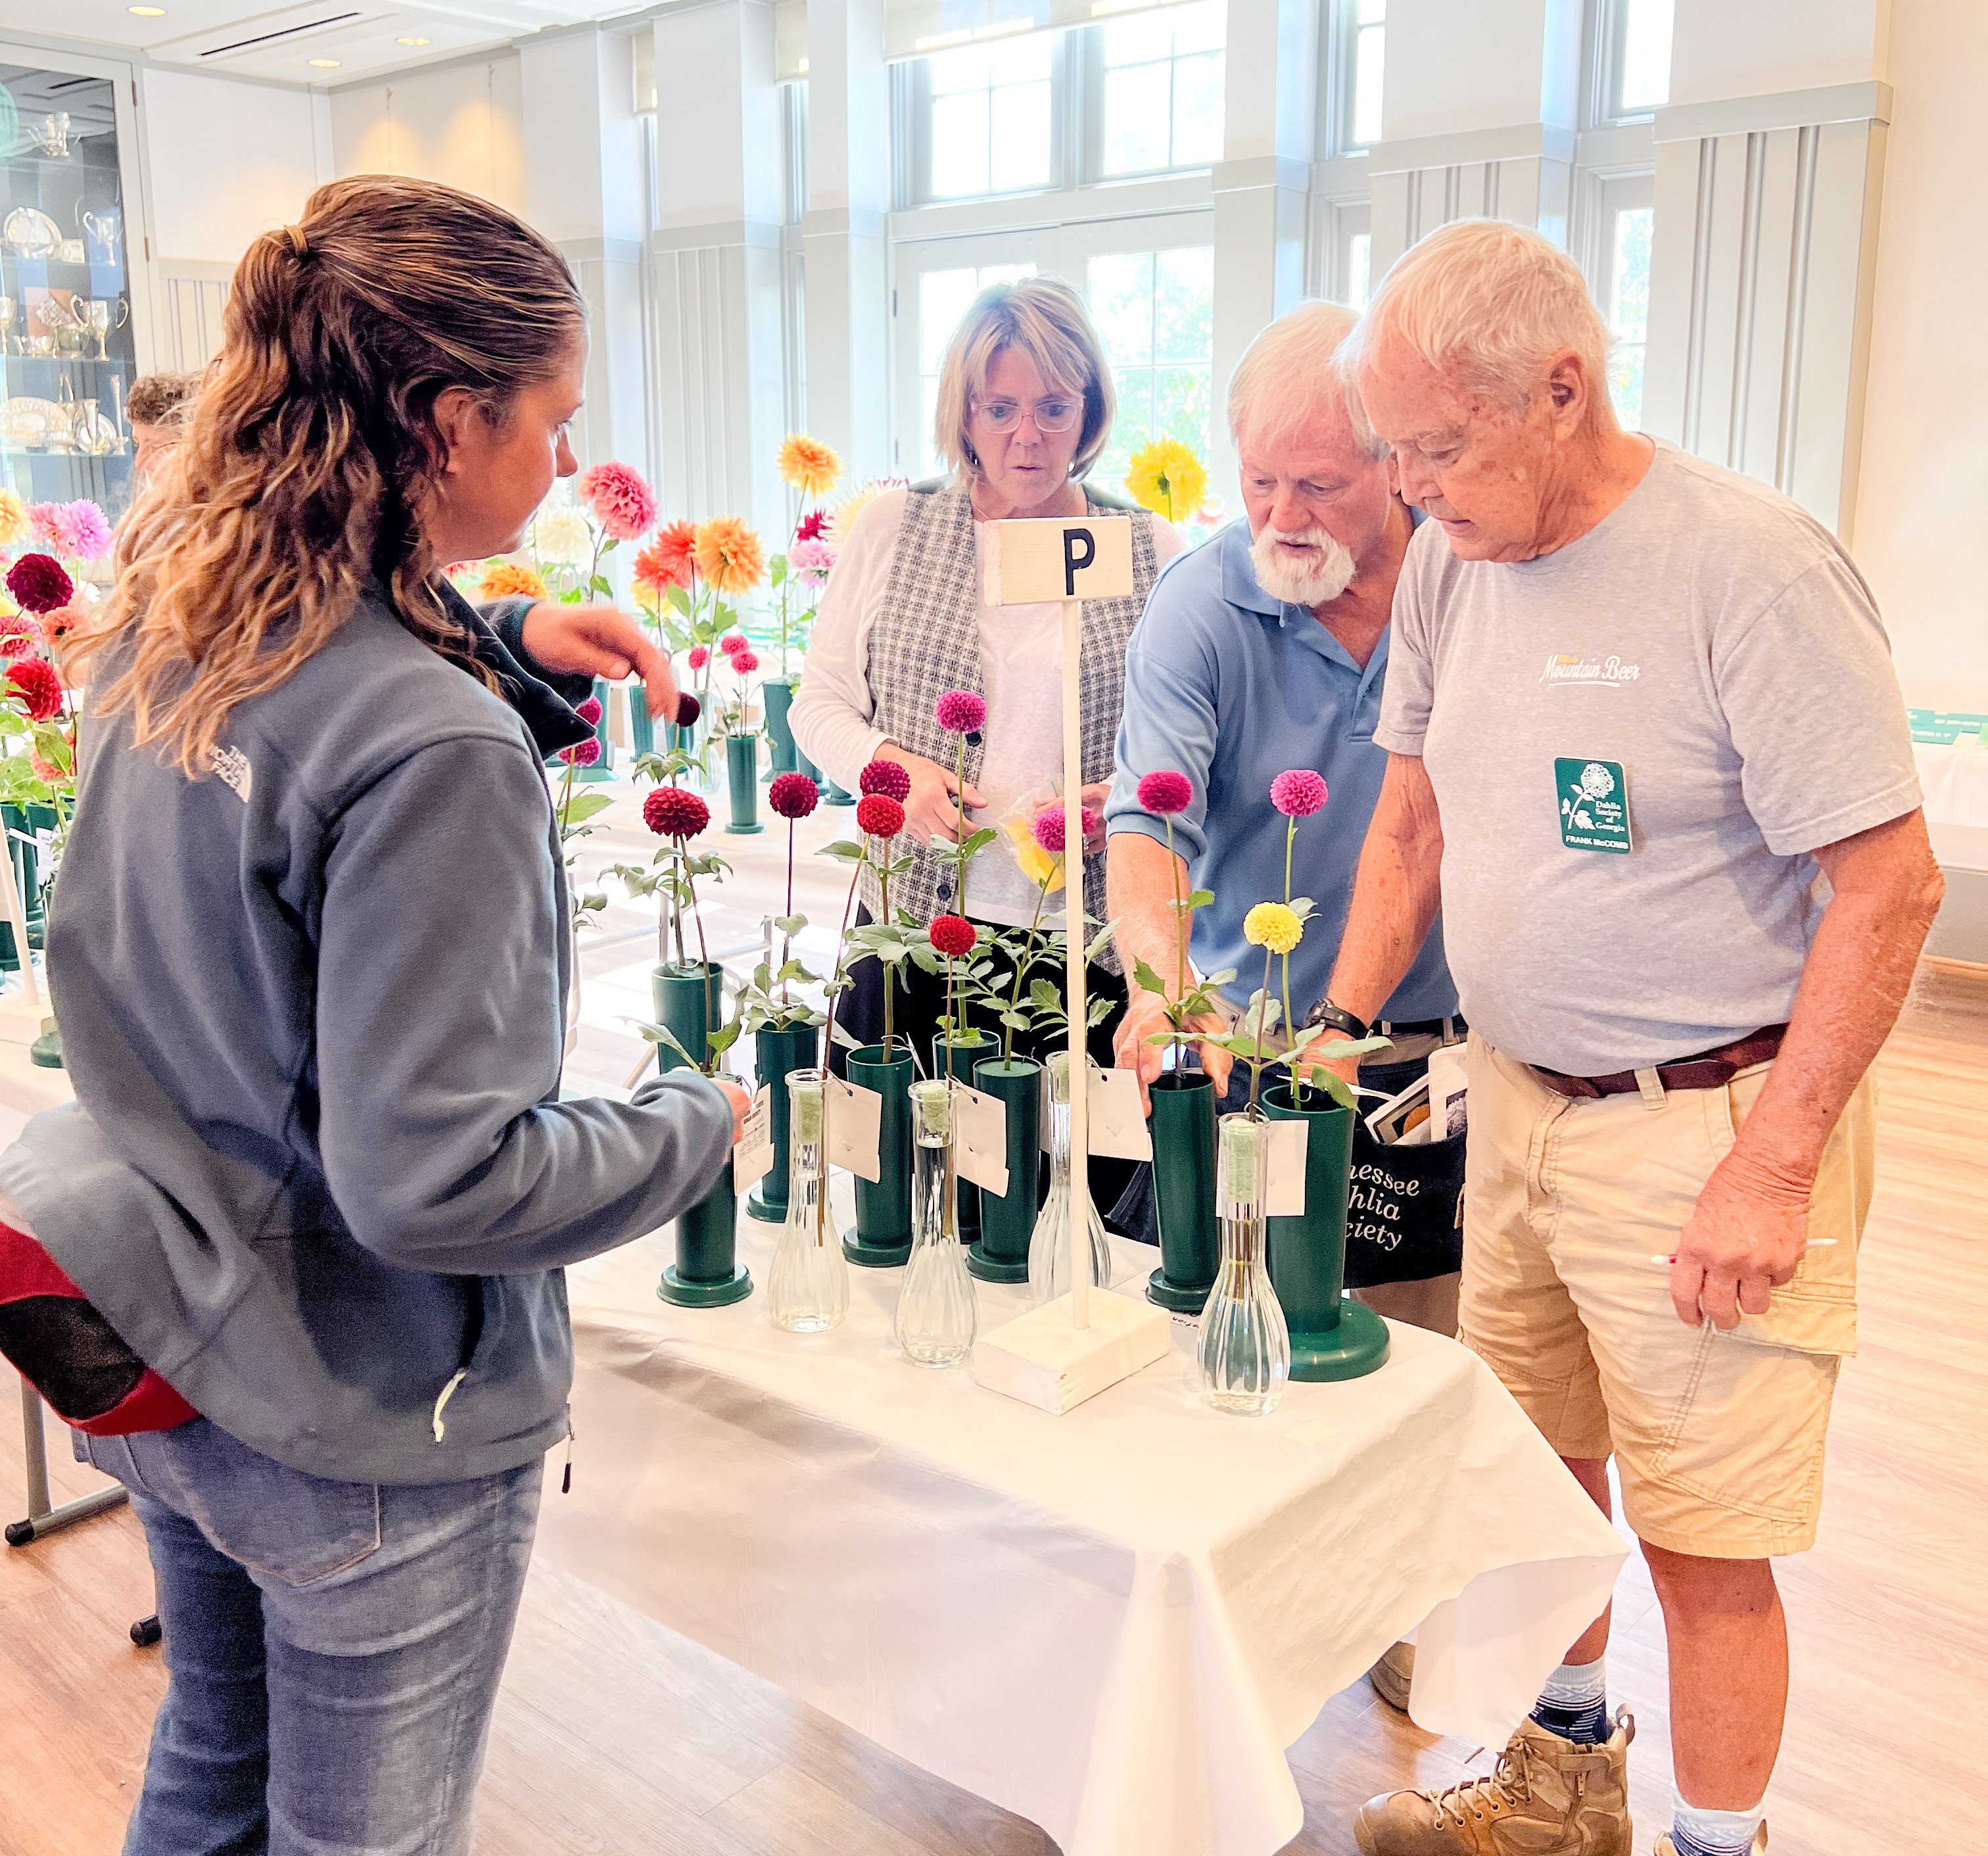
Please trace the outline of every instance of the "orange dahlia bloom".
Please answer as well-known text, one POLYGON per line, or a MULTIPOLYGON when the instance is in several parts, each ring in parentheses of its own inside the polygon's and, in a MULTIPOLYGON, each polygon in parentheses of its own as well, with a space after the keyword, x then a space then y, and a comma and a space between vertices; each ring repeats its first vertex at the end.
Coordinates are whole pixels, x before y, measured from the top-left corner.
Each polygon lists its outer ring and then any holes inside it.
POLYGON ((718 592, 735 596, 752 590, 763 581, 767 570, 765 551, 759 538, 741 518, 729 516, 716 517, 696 528, 693 553, 697 570, 718 592))
POLYGON ((505 597, 526 597, 543 600, 550 596, 546 582, 536 570, 526 565, 499 560, 490 561, 484 569, 478 590, 479 597, 485 600, 505 597))
POLYGON ((635 591, 658 602, 671 587, 689 587, 695 570, 692 552, 695 532, 688 523, 678 523, 638 553, 633 568, 632 581, 635 591), (681 539, 672 538, 676 530, 681 530, 681 539))
POLYGON ((791 434, 783 443, 778 456, 778 468, 782 480, 811 497, 820 497, 833 487, 842 473, 842 461, 832 448, 805 435, 791 434))

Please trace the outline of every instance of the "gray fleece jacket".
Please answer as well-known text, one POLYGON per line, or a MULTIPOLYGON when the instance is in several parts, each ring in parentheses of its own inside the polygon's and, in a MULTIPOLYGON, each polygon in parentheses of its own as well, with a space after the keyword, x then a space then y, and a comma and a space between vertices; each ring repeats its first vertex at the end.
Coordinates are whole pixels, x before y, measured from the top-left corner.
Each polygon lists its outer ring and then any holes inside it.
POLYGON ((36 1117, 0 1160, 0 1188, 123 1339, 209 1419, 256 1449, 303 1472, 347 1480, 422 1484, 481 1476, 525 1463, 563 1435, 573 1356, 561 1267, 652 1231, 707 1192, 726 1158, 732 1119, 720 1091, 691 1073, 651 1081, 631 1103, 559 1100, 570 906, 541 757, 588 731, 466 604, 453 605, 504 681, 508 703, 415 640, 375 597, 285 684, 232 712, 210 777, 191 782, 130 745, 128 716, 86 724, 79 806, 52 911, 50 981, 77 1103, 36 1117))

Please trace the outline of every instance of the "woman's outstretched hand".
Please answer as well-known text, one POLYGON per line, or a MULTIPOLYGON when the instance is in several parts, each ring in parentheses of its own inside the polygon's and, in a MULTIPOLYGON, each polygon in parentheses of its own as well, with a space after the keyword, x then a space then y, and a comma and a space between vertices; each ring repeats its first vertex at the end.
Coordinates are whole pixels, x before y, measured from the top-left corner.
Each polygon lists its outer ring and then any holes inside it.
MULTIPOLYGON (((911 792, 905 803, 908 829, 921 843, 936 840, 948 844, 955 843, 957 776, 951 770, 889 742, 877 749, 877 758, 891 760, 904 767, 911 779, 911 792)), ((985 803, 977 789, 969 783, 965 788, 965 804, 969 810, 979 809, 985 803)))
POLYGON ((528 655, 547 670, 563 674, 592 674, 618 682, 634 674, 644 681, 650 715, 660 718, 675 718, 678 694, 668 656, 631 615, 609 605, 543 602, 532 606, 524 622, 521 639, 528 655))

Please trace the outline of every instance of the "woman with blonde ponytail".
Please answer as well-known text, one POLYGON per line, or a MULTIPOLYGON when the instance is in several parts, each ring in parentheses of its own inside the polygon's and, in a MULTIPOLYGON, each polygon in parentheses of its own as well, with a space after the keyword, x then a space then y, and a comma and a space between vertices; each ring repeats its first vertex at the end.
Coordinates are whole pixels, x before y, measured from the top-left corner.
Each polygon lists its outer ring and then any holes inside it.
POLYGON ((655 1229, 708 1190, 732 1142, 744 1097, 685 1070, 651 1081, 630 1104, 559 1099, 570 910, 543 763, 590 732, 570 707, 596 674, 644 675, 652 712, 674 712, 667 663, 619 614, 526 603, 478 613, 444 580, 446 564, 512 549, 555 477, 576 469, 566 431, 580 403, 587 342, 583 304, 557 251, 497 207, 440 185, 369 177, 320 188, 297 225, 257 239, 235 272, 223 340, 178 445, 124 527, 116 591, 68 651, 88 688, 78 804, 52 912, 49 968, 77 1100, 36 1119, 0 1159, 0 1273, 28 1247, 75 1296, 41 1331, 44 1385, 62 1384, 91 1462, 127 1482, 149 1538, 171 1676, 126 1848, 135 1856, 271 1851, 460 1856, 536 1517, 543 1453, 566 1437, 571 1354, 560 1267, 655 1229))

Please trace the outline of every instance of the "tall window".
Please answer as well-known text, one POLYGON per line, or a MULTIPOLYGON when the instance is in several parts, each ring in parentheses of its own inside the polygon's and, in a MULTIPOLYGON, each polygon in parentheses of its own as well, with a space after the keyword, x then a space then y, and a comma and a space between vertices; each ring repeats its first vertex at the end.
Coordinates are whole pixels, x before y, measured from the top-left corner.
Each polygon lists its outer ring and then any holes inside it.
POLYGON ((923 473, 931 475, 943 467, 931 445, 938 387, 947 343, 979 292, 993 282, 1016 281, 1034 274, 1036 267, 1031 262, 992 263, 925 271, 917 277, 916 316, 924 438, 922 442, 923 473))
POLYGON ((1205 461, 1210 453, 1212 401, 1213 251, 1211 246, 1191 246, 1165 250, 1114 253, 1091 257, 1086 273, 1089 306, 1114 372, 1119 407, 1109 447, 1093 470, 1092 479, 1108 492, 1117 493, 1135 450, 1158 438, 1181 441, 1205 461))
POLYGON ((1604 42, 1601 73, 1603 106, 1596 113, 1603 120, 1616 121, 1648 115, 1668 103, 1675 0, 1603 0, 1604 42))
POLYGON ((1617 208, 1609 215, 1608 244, 1608 282, 1604 311, 1614 340, 1609 359, 1609 387, 1618 415, 1627 429, 1641 428, 1647 336, 1653 211, 1648 205, 1617 208))
POLYGON ((1054 165, 1053 93, 1053 35, 1039 33, 948 50, 917 62, 912 69, 913 108, 921 118, 922 134, 916 136, 911 194, 922 201, 959 199, 1045 188, 1051 183, 1054 165))
POLYGON ((1226 0, 1192 0, 1134 18, 1104 22, 1097 32, 1100 79, 1097 166, 1101 177, 1114 177, 1212 164, 1222 157, 1226 0))
POLYGON ((1365 149, 1381 140, 1382 131, 1381 107, 1384 49, 1386 0, 1345 0, 1351 15, 1347 26, 1347 75, 1344 103, 1347 120, 1346 147, 1365 149))

